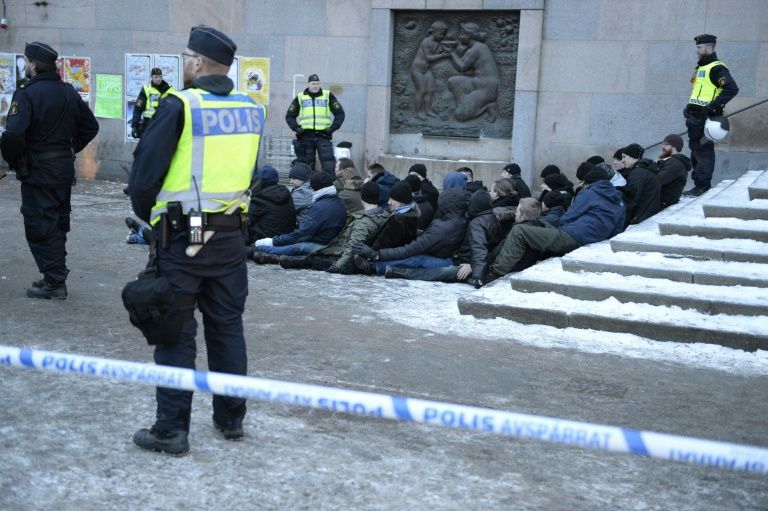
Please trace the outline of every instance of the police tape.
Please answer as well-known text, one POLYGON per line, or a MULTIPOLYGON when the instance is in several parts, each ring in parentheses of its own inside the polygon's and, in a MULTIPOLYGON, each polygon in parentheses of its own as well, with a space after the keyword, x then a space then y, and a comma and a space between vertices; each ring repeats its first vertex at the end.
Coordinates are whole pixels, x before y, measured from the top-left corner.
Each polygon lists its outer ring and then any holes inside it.
POLYGON ((737 471, 743 471, 768 475, 768 449, 764 448, 604 425, 382 394, 212 372, 45 351, 24 349, 0 345, 0 366, 11 366, 105 378, 192 391, 199 391, 235 397, 284 403, 324 410, 470 430, 606 450, 737 471))

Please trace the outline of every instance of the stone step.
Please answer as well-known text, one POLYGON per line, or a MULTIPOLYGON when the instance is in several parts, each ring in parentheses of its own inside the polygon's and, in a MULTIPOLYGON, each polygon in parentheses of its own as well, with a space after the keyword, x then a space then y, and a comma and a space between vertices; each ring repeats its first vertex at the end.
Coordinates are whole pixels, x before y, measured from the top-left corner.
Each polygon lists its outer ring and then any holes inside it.
POLYGON ((726 314, 750 316, 761 316, 768 313, 768 292, 761 288, 736 286, 728 287, 675 282, 663 279, 654 279, 633 275, 622 275, 614 273, 577 273, 564 271, 557 259, 549 259, 511 277, 511 285, 514 290, 528 293, 545 292, 552 292, 575 299, 597 301, 602 301, 612 297, 623 303, 642 303, 660 306, 673 304, 683 309, 693 309, 708 315, 726 314))
POLYGON ((687 222, 677 218, 659 222, 659 230, 662 235, 669 235, 674 234, 686 236, 701 236, 713 240, 730 238, 753 240, 764 242, 768 242, 768 220, 743 220, 732 218, 706 218, 702 220, 691 219, 687 222))
POLYGON ((705 218, 715 217, 736 218, 744 220, 768 220, 768 200, 762 199, 750 200, 749 195, 749 187, 765 172, 761 171, 749 171, 717 195, 702 205, 705 218))
POLYGON ((655 340, 666 341, 708 343, 749 351, 768 349, 768 334, 764 326, 760 329, 757 325, 768 325, 768 317, 725 315, 712 316, 691 310, 682 310, 678 307, 659 306, 640 303, 624 304, 613 298, 597 302, 575 299, 552 293, 524 293, 510 289, 510 277, 505 277, 458 300, 459 313, 483 319, 500 317, 521 323, 547 325, 559 328, 593 329, 598 331, 628 333, 655 340))
POLYGON ((612 239, 610 243, 613 252, 656 252, 716 260, 757 263, 768 263, 768 243, 742 239, 725 239, 714 240, 697 236, 667 235, 662 236, 657 233, 649 232, 632 232, 628 231, 612 239))
POLYGON ((758 177, 750 186, 748 190, 749 200, 761 199, 768 199, 768 172, 764 172, 762 176, 758 177))
POLYGON ((617 273, 621 275, 632 275, 690 283, 719 286, 743 286, 768 288, 768 264, 698 259, 671 254, 652 252, 611 252, 609 242, 603 242, 583 247, 562 257, 561 262, 564 270, 574 272, 617 273))

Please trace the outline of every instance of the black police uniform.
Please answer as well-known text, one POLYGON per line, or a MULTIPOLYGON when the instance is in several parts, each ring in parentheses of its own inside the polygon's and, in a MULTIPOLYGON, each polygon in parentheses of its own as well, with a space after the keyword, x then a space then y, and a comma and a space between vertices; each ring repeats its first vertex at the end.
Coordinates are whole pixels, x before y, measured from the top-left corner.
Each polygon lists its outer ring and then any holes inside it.
MULTIPOLYGON (((319 131, 302 129, 297 120, 300 110, 300 105, 298 97, 294 98, 288 109, 285 118, 287 125, 297 134, 297 138, 294 142, 294 151, 297 157, 314 169, 315 165, 315 153, 317 153, 321 164, 322 170, 328 173, 335 179, 335 157, 331 140, 332 134, 341 127, 345 119, 345 113, 340 103, 333 93, 329 93, 330 109, 334 116, 331 126, 326 130, 319 131)), ((323 94, 322 87, 314 94, 307 89, 303 92, 315 99, 323 94)))
MULTIPOLYGON (((39 270, 43 274, 45 283, 59 285, 65 281, 69 272, 66 266, 66 241, 70 226, 70 207, 71 188, 75 179, 74 158, 98 133, 99 125, 90 109, 71 85, 61 81, 57 72, 42 72, 20 85, 14 93, 7 118, 6 130, 0 140, 2 155, 21 181, 22 207, 26 238, 39 270)), ((43 286, 37 285, 27 292, 31 292, 43 286)))
MULTIPOLYGON (((145 90, 143 86, 136 100, 131 121, 132 135, 135 138, 141 138, 144 132, 151 121, 151 118, 143 118, 143 113, 146 109, 148 99, 146 96, 145 90)), ((165 93, 171 86, 164 80, 158 85, 153 85, 161 94, 165 93)))
MULTIPOLYGON (((245 245, 241 229, 219 230, 196 256, 191 258, 184 253, 189 244, 186 231, 170 232, 170 243, 168 247, 157 246, 159 274, 167 277, 178 294, 185 296, 192 295, 202 313, 209 367, 212 371, 243 375, 247 374, 247 359, 242 320, 248 289, 245 245)), ((158 194, 168 171, 185 123, 183 101, 170 94, 157 111, 137 147, 129 182, 130 197, 134 211, 139 218, 148 222, 158 194)), ((153 430, 159 438, 165 432, 188 432, 193 392, 157 387, 157 418, 153 430)), ((175 343, 155 346, 154 360, 157 364, 188 368, 195 368, 197 321, 192 317, 184 322, 181 332, 175 343)), ((233 424, 241 423, 246 411, 245 399, 213 395, 214 423, 225 428, 233 424)), ((200 77, 190 85, 217 95, 228 94, 234 87, 233 82, 223 74, 200 77)), ((193 301, 185 305, 187 311, 194 308, 193 301)))
MULTIPOLYGON (((709 190, 715 165, 715 152, 714 143, 704 137, 704 126, 708 117, 723 114, 724 106, 737 95, 739 88, 725 65, 717 65, 710 70, 710 79, 713 84, 722 89, 719 95, 707 106, 702 106, 688 103, 683 112, 688 130, 689 146, 691 150, 691 158, 694 169, 691 174, 695 187, 702 191, 709 190)), ((704 66, 718 60, 717 54, 715 52, 699 59, 697 67, 704 66)))

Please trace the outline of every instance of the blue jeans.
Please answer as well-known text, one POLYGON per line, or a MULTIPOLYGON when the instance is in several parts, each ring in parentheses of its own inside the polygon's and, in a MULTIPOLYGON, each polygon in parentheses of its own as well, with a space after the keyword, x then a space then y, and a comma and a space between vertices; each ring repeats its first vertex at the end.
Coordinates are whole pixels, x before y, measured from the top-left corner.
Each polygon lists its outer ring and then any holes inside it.
POLYGON ((327 245, 310 242, 301 242, 295 244, 280 246, 255 246, 255 250, 272 254, 294 256, 311 254, 327 245))
POLYGON ((444 282, 449 283, 460 282, 457 278, 457 274, 459 270, 458 266, 452 265, 451 266, 424 268, 417 268, 407 269, 405 272, 404 278, 410 280, 418 280, 436 282, 444 282))
POLYGON ((416 268, 438 268, 452 265, 452 258, 440 258, 424 255, 420 255, 398 260, 394 260, 376 263, 376 268, 377 274, 383 275, 387 267, 416 268))

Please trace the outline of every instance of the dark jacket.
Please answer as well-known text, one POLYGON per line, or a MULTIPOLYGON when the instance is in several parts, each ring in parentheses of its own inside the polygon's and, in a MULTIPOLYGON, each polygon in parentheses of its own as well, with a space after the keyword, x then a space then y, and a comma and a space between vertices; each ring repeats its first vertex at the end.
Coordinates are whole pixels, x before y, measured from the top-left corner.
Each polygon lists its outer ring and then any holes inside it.
POLYGON ((623 170, 622 174, 627 181, 626 190, 626 196, 631 202, 628 209, 630 217, 625 219, 627 225, 639 223, 651 217, 660 210, 661 198, 661 188, 658 176, 658 168, 653 161, 644 158, 637 161, 631 168, 623 170))
POLYGON ((22 157, 31 160, 40 156, 37 166, 28 165, 30 176, 22 179, 17 172, 17 178, 28 184, 48 188, 70 187, 74 179, 74 154, 80 152, 98 133, 99 125, 90 109, 71 85, 63 82, 56 72, 45 72, 37 75, 20 85, 14 93, 6 120, 6 129, 0 140, 2 156, 13 170, 18 170, 22 157))
POLYGON ((417 226, 418 230, 422 231, 427 228, 433 219, 434 218, 435 212, 428 200, 420 193, 414 194, 414 199, 419 209, 420 214, 417 226))
POLYGON ((500 223, 494 214, 489 193, 474 193, 469 201, 467 215, 469 222, 463 242, 456 256, 455 264, 470 263, 472 270, 470 278, 482 280, 488 265, 492 260, 493 251, 504 238, 504 233, 500 223))
POLYGON ((280 246, 290 245, 303 242, 312 242, 322 244, 328 244, 341 233, 346 224, 346 209, 342 201, 337 194, 319 196, 312 204, 299 222, 298 228, 290 233, 273 237, 273 246, 280 246))
POLYGON ((613 186, 609 180, 603 179, 584 187, 574 199, 568 210, 560 219, 558 227, 567 233, 579 243, 584 245, 608 239, 622 231, 624 227, 625 212, 622 193, 613 186))
MULTIPOLYGON (((377 207, 367 211, 358 211, 352 215, 352 220, 337 239, 328 246, 321 249, 315 253, 316 255, 329 256, 338 256, 338 258, 333 264, 339 268, 350 269, 354 267, 353 257, 354 257, 351 247, 352 242, 358 242, 366 244, 371 244, 379 233, 382 227, 390 215, 386 210, 377 207)), ((352 273, 352 271, 348 271, 345 273, 352 273)))
POLYGON ((479 190, 488 190, 483 184, 482 180, 477 180, 475 181, 467 182, 466 187, 467 192, 470 196, 479 190))
POLYGON ((436 188, 433 183, 427 179, 423 179, 421 182, 421 194, 426 197, 433 209, 433 211, 436 211, 438 206, 437 207, 439 192, 436 188))
MULTIPOLYGON (((337 188, 339 196, 344 203, 348 213, 350 215, 354 213, 363 211, 363 207, 361 199, 361 188, 363 183, 361 177, 354 177, 349 179, 340 179, 341 190, 338 185, 337 188)), ((334 186, 336 186, 338 182, 334 181, 334 186)))
POLYGON ((386 208, 389 200, 389 193, 392 187, 401 180, 387 171, 375 175, 372 179, 379 187, 380 192, 378 205, 383 208, 386 208))
POLYGON ((385 261, 402 259, 419 255, 427 255, 440 258, 452 257, 460 247, 464 237, 467 225, 465 214, 467 209, 466 191, 459 188, 446 190, 441 193, 437 211, 433 220, 427 229, 411 243, 398 247, 379 250, 379 260, 385 261))
POLYGON ((518 194, 518 200, 527 197, 531 197, 531 192, 528 186, 523 180, 520 175, 512 175, 511 177, 507 178, 512 184, 514 188, 518 194))
POLYGON ((505 233, 509 232, 514 224, 516 211, 519 201, 517 196, 509 196, 507 197, 500 197, 493 201, 492 205, 494 213, 501 224, 502 228, 505 233))
MULTIPOLYGON (((147 124, 152 119, 146 119, 141 116, 146 109, 147 103, 147 99, 144 87, 143 86, 135 102, 131 124, 132 129, 137 130, 142 127, 142 123, 147 124)), ((164 79, 159 85, 155 86, 151 84, 155 88, 162 94, 172 87, 168 84, 164 79)))
POLYGON ((565 208, 562 206, 556 206, 542 213, 539 219, 553 226, 557 226, 561 217, 565 212, 565 208))
POLYGON ((691 160, 685 155, 678 153, 658 162, 658 166, 659 172, 658 176, 661 188, 661 210, 678 202, 681 196, 682 192, 687 180, 687 174, 691 170, 692 166, 691 160))
MULTIPOLYGON (((345 113, 340 103, 333 93, 329 93, 329 99, 330 109, 333 115, 333 120, 329 129, 330 133, 337 131, 341 126, 345 119, 345 113)), ((292 131, 297 132, 300 128, 297 119, 300 113, 301 107, 297 96, 293 100, 289 106, 285 118, 286 122, 292 131)), ((322 95, 324 91, 321 87, 316 94, 311 93, 307 87, 304 92, 314 99, 322 95)), ((306 130, 302 135, 315 135, 314 130, 306 130)))
POLYGON ((277 235, 286 234, 294 230, 296 226, 296 215, 291 194, 285 186, 275 183, 262 188, 262 184, 258 184, 251 197, 249 209, 249 244, 259 238, 271 238, 277 235))
POLYGON ((419 215, 419 210, 414 202, 412 208, 405 212, 401 213, 392 212, 385 222, 371 246, 375 250, 402 246, 408 244, 416 238, 417 234, 417 227, 419 215))

